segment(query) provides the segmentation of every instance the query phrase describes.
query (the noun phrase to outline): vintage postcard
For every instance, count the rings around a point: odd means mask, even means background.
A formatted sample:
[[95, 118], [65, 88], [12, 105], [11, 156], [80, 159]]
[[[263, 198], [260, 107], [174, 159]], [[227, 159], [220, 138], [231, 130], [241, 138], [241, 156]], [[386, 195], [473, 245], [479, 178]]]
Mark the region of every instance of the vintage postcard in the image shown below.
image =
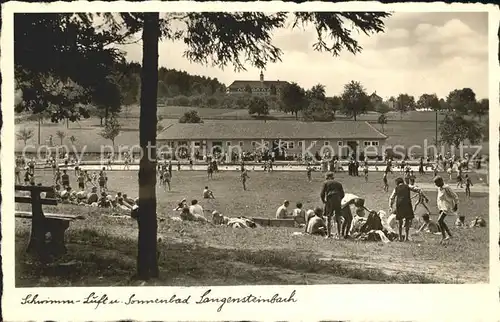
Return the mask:
[[6, 321], [43, 320], [334, 320], [499, 320], [499, 311], [499, 112], [498, 7], [485, 5], [354, 2], [345, 3], [125, 2], [94, 3], [76, 2], [46, 4], [11, 2], [2, 5], [2, 135], [1, 139], [3, 314]]

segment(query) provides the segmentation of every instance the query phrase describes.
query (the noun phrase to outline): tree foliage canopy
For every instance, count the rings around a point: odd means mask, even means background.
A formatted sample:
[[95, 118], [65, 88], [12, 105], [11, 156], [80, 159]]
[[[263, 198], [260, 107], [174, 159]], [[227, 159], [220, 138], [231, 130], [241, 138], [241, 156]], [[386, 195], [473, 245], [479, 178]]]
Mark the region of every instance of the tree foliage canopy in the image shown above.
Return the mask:
[[192, 111], [185, 112], [183, 116], [180, 117], [179, 122], [180, 123], [203, 123], [203, 121], [196, 110], [190, 110]]
[[433, 111], [437, 111], [441, 110], [441, 106], [442, 107], [436, 94], [422, 94], [419, 98], [416, 104], [416, 106], [420, 109], [427, 109], [429, 108], [433, 110]]
[[366, 113], [366, 111], [370, 109], [371, 104], [371, 100], [367, 94], [366, 89], [362, 86], [360, 82], [352, 81], [345, 85], [344, 84], [344, 89], [341, 95], [342, 105], [342, 111], [346, 116], [351, 117], [356, 121], [358, 115]]
[[483, 128], [474, 120], [468, 119], [461, 115], [457, 114], [453, 114], [451, 115], [447, 115], [440, 125], [440, 133], [441, 141], [449, 145], [455, 146], [457, 148], [467, 140], [472, 144], [476, 144], [480, 142], [483, 136]]
[[450, 92], [446, 98], [446, 102], [450, 110], [454, 112], [458, 113], [462, 115], [468, 115], [473, 112], [477, 104], [476, 99], [476, 95], [472, 89], [468, 88], [461, 89], [457, 89]]
[[250, 115], [257, 114], [258, 116], [267, 115], [269, 114], [269, 105], [267, 100], [261, 97], [253, 97], [250, 102], [248, 108], [248, 112]]

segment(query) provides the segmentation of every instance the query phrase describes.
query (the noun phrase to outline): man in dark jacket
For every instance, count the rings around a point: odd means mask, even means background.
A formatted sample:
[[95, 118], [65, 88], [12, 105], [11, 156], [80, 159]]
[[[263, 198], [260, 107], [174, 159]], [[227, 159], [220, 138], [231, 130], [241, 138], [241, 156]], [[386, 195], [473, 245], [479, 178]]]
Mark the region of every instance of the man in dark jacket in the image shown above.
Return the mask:
[[337, 224], [337, 229], [339, 238], [341, 235], [341, 202], [344, 197], [344, 192], [342, 184], [335, 180], [334, 179], [334, 174], [330, 172], [326, 174], [326, 179], [323, 185], [320, 195], [322, 201], [325, 205], [325, 215], [327, 218], [327, 238], [331, 237], [332, 216], [335, 216], [335, 220]]

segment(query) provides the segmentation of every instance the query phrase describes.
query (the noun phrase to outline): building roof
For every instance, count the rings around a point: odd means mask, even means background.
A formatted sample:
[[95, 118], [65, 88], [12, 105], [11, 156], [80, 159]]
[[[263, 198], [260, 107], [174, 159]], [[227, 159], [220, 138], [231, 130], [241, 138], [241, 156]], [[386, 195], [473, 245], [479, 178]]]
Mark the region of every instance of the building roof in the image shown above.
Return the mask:
[[237, 80], [232, 82], [232, 84], [227, 87], [230, 88], [243, 88], [248, 85], [252, 87], [260, 87], [264, 84], [264, 87], [270, 87], [272, 84], [276, 87], [284, 86], [284, 85], [289, 83], [285, 81], [264, 81], [262, 82], [258, 80]]
[[376, 91], [370, 95], [370, 97], [371, 99], [382, 100], [382, 96], [381, 98], [380, 96], [376, 94]]
[[173, 123], [158, 135], [158, 140], [210, 140], [219, 139], [223, 140], [250, 139], [357, 139], [386, 139], [387, 137], [367, 122], [342, 121], [328, 122], [270, 121], [265, 122], [261, 121], [210, 121], [210, 122], [194, 124], [184, 123]]

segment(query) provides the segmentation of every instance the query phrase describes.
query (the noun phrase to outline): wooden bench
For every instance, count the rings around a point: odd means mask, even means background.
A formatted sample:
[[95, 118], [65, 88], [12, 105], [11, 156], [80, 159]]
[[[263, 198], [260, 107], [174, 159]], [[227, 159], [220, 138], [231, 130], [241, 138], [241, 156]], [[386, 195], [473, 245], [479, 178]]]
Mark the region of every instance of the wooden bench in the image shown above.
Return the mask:
[[[56, 257], [66, 253], [66, 248], [64, 240], [64, 234], [71, 221], [80, 218], [80, 216], [53, 214], [43, 214], [42, 205], [58, 205], [57, 199], [49, 198], [42, 198], [40, 193], [53, 191], [53, 187], [41, 186], [31, 186], [15, 185], [15, 191], [29, 191], [32, 197], [18, 196], [15, 197], [15, 202], [20, 203], [29, 203], [32, 207], [31, 213], [24, 211], [16, 211], [15, 217], [20, 218], [27, 218], [32, 220], [30, 239], [26, 251], [29, 253], [33, 253], [43, 259], [47, 259], [51, 255]], [[47, 233], [50, 233], [50, 239], [47, 241]]]
[[252, 220], [257, 224], [261, 226], [282, 227], [296, 227], [297, 225], [296, 221], [293, 219], [277, 219], [267, 218], [253, 217]]

